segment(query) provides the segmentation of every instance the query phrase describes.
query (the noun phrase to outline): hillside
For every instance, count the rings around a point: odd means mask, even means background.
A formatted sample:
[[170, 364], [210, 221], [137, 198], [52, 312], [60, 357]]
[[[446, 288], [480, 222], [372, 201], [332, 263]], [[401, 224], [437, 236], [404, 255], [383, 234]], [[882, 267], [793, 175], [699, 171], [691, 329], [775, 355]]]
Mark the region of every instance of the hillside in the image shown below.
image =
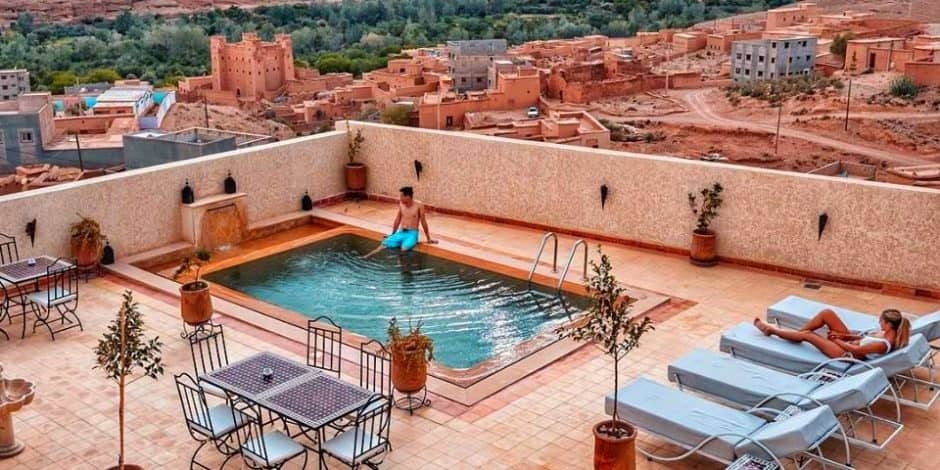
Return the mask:
[[7, 23], [15, 21], [21, 12], [30, 12], [37, 22], [67, 22], [89, 17], [113, 18], [123, 10], [130, 10], [142, 14], [146, 13], [170, 16], [215, 8], [225, 9], [234, 6], [249, 8], [261, 5], [303, 3], [297, 0], [0, 0], [0, 17]]

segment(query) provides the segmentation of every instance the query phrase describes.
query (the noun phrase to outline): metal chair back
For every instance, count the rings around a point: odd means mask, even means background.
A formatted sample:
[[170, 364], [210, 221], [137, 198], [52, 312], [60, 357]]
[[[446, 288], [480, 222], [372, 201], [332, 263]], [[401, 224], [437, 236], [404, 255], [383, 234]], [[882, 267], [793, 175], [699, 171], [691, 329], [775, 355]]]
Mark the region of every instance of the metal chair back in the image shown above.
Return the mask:
[[213, 426], [210, 412], [203, 389], [199, 386], [197, 380], [187, 373], [182, 373], [174, 376], [185, 421], [188, 429], [193, 438], [199, 440], [204, 440], [212, 438]]
[[211, 324], [200, 326], [189, 338], [194, 368], [194, 371], [197, 376], [202, 376], [228, 364], [228, 359], [226, 345], [224, 335], [223, 326], [219, 324]]
[[77, 266], [61, 258], [59, 258], [47, 267], [46, 282], [47, 304], [48, 306], [56, 305], [65, 301], [77, 301], [78, 297], [79, 289], [77, 270]]
[[17, 245], [15, 237], [0, 232], [0, 265], [11, 263], [19, 261], [19, 257]]
[[391, 398], [380, 394], [375, 394], [356, 412], [353, 448], [353, 456], [356, 461], [362, 456], [369, 454], [380, 448], [389, 448], [388, 440], [391, 420], [391, 409], [392, 405]]
[[321, 316], [307, 322], [307, 365], [315, 368], [334, 373], [339, 377], [341, 373], [342, 353], [342, 328], [328, 317]]
[[266, 468], [271, 466], [266, 440], [264, 438], [264, 423], [261, 406], [247, 400], [235, 401], [236, 397], [230, 395], [230, 399], [233, 403], [232, 411], [236, 415], [240, 414], [246, 424], [235, 431], [239, 448], [245, 462], [250, 468], [256, 468], [257, 464], [245, 454], [249, 453], [264, 462]]
[[387, 397], [392, 397], [391, 368], [391, 358], [389, 353], [385, 347], [379, 342], [374, 339], [360, 345], [360, 363], [359, 386], [374, 393], [380, 394]]

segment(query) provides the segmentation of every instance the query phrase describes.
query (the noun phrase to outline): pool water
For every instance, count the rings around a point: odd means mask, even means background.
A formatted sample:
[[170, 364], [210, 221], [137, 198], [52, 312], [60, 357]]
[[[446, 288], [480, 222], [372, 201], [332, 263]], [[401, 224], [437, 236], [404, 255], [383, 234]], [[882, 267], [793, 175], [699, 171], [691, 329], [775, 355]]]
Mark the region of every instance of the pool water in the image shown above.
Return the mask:
[[466, 369], [493, 357], [499, 362], [512, 361], [516, 344], [550, 331], [587, 307], [587, 298], [567, 294], [560, 296], [552, 289], [534, 285], [531, 290], [525, 281], [417, 252], [401, 254], [394, 251], [384, 251], [368, 259], [361, 258], [379, 243], [361, 236], [345, 234], [206, 275], [207, 280], [312, 318], [325, 314], [343, 328], [385, 343], [388, 319], [397, 316], [403, 329], [410, 323], [423, 322], [423, 331], [435, 341], [435, 361], [452, 369]]

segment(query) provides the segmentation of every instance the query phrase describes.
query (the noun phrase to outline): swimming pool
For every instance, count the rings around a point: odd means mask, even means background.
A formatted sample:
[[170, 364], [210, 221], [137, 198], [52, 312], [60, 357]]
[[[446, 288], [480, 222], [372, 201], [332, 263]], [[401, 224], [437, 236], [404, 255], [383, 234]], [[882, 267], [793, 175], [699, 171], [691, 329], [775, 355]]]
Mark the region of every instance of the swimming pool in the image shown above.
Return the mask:
[[587, 306], [587, 298], [565, 294], [560, 296], [552, 289], [534, 285], [530, 289], [526, 281], [418, 252], [402, 254], [386, 251], [366, 260], [361, 256], [376, 247], [378, 242], [355, 234], [343, 234], [205, 275], [207, 280], [277, 306], [291, 310], [312, 318], [325, 314], [346, 330], [385, 342], [388, 318], [398, 317], [401, 323], [423, 321], [424, 331], [435, 341], [435, 361], [451, 369], [468, 369], [488, 360], [504, 364], [514, 361], [517, 345], [536, 336], [550, 334], [552, 329], [568, 321]]

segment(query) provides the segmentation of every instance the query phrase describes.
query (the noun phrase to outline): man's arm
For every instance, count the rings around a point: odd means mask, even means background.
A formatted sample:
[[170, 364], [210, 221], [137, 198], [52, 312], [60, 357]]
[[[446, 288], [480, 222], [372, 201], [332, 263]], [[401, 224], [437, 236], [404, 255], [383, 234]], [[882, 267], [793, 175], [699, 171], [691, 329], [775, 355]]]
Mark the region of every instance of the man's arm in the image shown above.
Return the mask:
[[399, 208], [395, 219], [393, 224], [393, 228], [391, 233], [395, 233], [397, 232], [401, 222], [402, 216], [401, 209]]
[[438, 242], [432, 238], [429, 231], [429, 226], [427, 222], [426, 215], [426, 211], [424, 206], [422, 205], [419, 209], [420, 222], [425, 232], [427, 239], [427, 243], [433, 244]]

